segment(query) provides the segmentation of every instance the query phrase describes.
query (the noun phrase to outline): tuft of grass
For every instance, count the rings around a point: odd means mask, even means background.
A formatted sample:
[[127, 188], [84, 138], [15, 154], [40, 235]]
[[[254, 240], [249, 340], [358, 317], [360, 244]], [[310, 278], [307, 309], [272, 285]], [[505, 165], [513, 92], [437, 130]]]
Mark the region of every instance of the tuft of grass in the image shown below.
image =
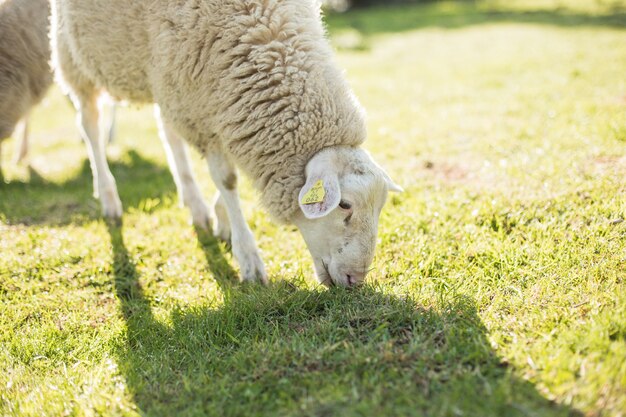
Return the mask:
[[[242, 190], [246, 213], [264, 255], [272, 283], [266, 287], [239, 284], [233, 258], [224, 245], [189, 225], [187, 212], [180, 208], [149, 108], [120, 109], [117, 138], [107, 151], [125, 209], [122, 226], [101, 220], [99, 204], [91, 196], [91, 176], [67, 101], [56, 90], [33, 115], [31, 167], [11, 166], [12, 141], [4, 142], [0, 201], [0, 414], [12, 416], [106, 415], [193, 416], [217, 415], [344, 416], [621, 416], [626, 408], [626, 145], [625, 139], [626, 53], [623, 1], [450, 2], [363, 9], [327, 18], [340, 63], [369, 114], [369, 149], [406, 192], [391, 197], [381, 218], [377, 256], [367, 285], [354, 290], [320, 288], [313, 280], [306, 246], [293, 228], [270, 224], [247, 183]], [[193, 155], [200, 184], [207, 198], [215, 191], [202, 161]]]

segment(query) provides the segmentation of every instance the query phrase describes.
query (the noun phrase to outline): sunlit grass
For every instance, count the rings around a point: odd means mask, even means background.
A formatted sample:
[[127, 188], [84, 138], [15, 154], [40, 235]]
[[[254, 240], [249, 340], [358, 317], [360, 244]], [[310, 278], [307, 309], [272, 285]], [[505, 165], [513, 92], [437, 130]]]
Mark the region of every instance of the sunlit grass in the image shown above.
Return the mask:
[[[621, 416], [626, 408], [626, 155], [626, 49], [622, 2], [465, 2], [359, 10], [327, 19], [339, 61], [368, 112], [368, 148], [407, 191], [391, 198], [382, 216], [377, 256], [368, 286], [354, 291], [320, 289], [312, 279], [310, 258], [294, 228], [274, 226], [258, 206], [253, 190], [244, 183], [245, 211], [260, 245], [273, 283], [267, 288], [237, 284], [235, 263], [225, 247], [190, 227], [187, 212], [180, 207], [149, 108], [119, 110], [117, 138], [107, 151], [125, 208], [124, 226], [109, 225], [99, 218], [100, 206], [91, 196], [91, 177], [69, 103], [56, 90], [34, 114], [31, 168], [11, 166], [12, 140], [2, 145], [4, 183], [0, 185], [0, 409], [2, 415], [239, 415], [592, 416]], [[194, 154], [195, 170], [207, 200], [215, 192], [204, 163]]]

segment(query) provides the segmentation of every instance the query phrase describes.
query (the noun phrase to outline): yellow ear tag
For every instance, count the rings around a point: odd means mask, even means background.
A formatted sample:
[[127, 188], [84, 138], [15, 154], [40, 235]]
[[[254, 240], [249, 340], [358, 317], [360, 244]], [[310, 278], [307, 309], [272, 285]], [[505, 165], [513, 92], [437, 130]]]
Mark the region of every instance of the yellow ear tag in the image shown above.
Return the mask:
[[323, 202], [326, 193], [324, 187], [323, 182], [320, 178], [315, 184], [303, 197], [301, 201], [302, 204], [307, 205], [312, 204], [319, 203]]

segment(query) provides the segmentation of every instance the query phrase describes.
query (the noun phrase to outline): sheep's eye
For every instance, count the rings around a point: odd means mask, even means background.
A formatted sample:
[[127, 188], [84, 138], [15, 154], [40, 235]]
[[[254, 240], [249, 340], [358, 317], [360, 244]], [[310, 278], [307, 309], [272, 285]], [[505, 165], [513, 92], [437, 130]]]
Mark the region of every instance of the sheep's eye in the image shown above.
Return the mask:
[[349, 203], [343, 200], [341, 200], [339, 204], [339, 206], [341, 209], [348, 210], [352, 208], [352, 205]]

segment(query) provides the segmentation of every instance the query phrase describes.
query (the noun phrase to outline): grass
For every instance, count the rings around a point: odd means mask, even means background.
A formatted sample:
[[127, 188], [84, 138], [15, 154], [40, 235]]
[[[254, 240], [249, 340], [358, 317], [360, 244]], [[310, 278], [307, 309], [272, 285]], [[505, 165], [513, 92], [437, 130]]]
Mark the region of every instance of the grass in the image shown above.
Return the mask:
[[[443, 3], [368, 9], [327, 17], [340, 62], [369, 114], [369, 149], [407, 191], [390, 199], [381, 219], [377, 256], [369, 283], [356, 291], [318, 288], [311, 276], [311, 259], [294, 228], [273, 226], [258, 206], [249, 185], [242, 190], [247, 213], [272, 277], [269, 287], [238, 284], [230, 253], [207, 234], [197, 233], [188, 223], [187, 212], [177, 206], [175, 190], [149, 109], [120, 109], [117, 138], [108, 153], [126, 210], [122, 227], [100, 220], [98, 203], [91, 198], [91, 177], [68, 103], [56, 90], [34, 114], [31, 168], [11, 166], [12, 141], [4, 143], [0, 199], [0, 415], [35, 416], [145, 415], [150, 416], [256, 415], [307, 416], [625, 416], [626, 402], [626, 56], [624, 3], [612, 1], [529, 1]], [[196, 171], [207, 198], [214, 191], [203, 163], [195, 156]]]

